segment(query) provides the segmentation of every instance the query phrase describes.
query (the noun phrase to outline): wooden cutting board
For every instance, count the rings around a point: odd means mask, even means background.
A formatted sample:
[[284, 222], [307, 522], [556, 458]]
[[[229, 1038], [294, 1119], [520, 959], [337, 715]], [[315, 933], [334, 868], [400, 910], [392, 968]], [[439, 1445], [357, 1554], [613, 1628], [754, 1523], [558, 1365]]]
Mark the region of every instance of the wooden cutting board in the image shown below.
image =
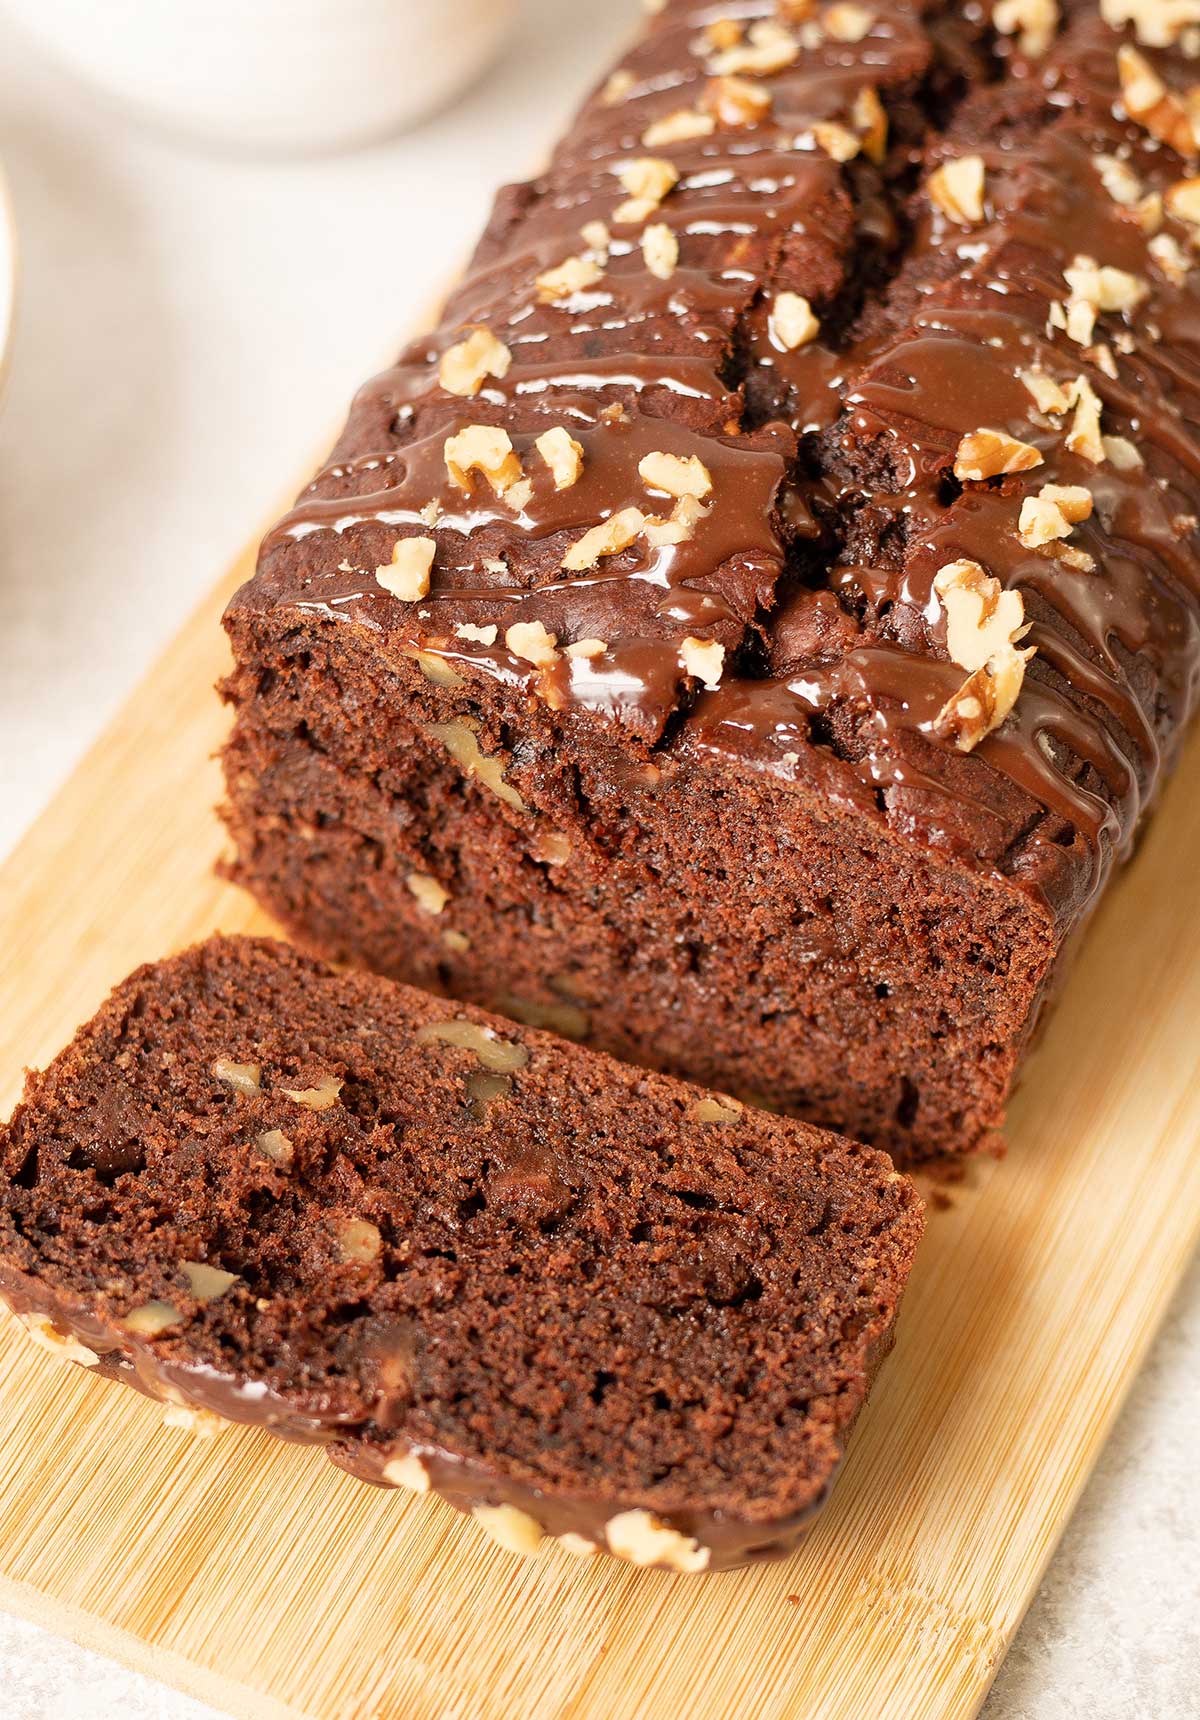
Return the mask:
[[[857, 1434], [834, 1500], [800, 1553], [778, 1566], [697, 1580], [548, 1551], [527, 1564], [503, 1553], [441, 1503], [359, 1487], [314, 1453], [241, 1429], [204, 1443], [162, 1428], [154, 1405], [34, 1351], [6, 1320], [0, 1335], [0, 1603], [240, 1715], [370, 1720], [942, 1720], [975, 1714], [1183, 1270], [1200, 1228], [1200, 1102], [1194, 1026], [1200, 1018], [1200, 750], [1192, 748], [1138, 857], [1106, 902], [1013, 1111], [1008, 1158], [978, 1164], [947, 1210], [934, 1209], [891, 1358]], [[20, 1066], [48, 1060], [128, 968], [214, 931], [265, 930], [248, 900], [212, 877], [221, 839], [213, 814], [223, 716], [210, 690], [225, 662], [217, 616], [244, 563], [188, 625], [0, 874], [0, 1108], [15, 1100]]]

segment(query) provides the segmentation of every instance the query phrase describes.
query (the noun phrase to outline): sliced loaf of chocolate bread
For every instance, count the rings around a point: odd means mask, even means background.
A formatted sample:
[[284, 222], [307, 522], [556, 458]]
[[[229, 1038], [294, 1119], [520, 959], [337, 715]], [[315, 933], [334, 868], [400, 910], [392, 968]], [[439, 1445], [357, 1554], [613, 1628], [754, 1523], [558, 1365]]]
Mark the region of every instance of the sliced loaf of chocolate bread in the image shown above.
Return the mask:
[[131, 976], [45, 1072], [30, 1077], [24, 1101], [1, 1136], [6, 1177], [0, 1228], [0, 1293], [33, 1335], [61, 1353], [164, 1401], [167, 1421], [208, 1431], [222, 1416], [325, 1445], [334, 1461], [367, 1480], [437, 1491], [513, 1550], [532, 1550], [549, 1534], [577, 1553], [606, 1549], [636, 1562], [695, 1572], [787, 1550], [826, 1495], [891, 1330], [921, 1227], [920, 1199], [882, 1154], [373, 976], [340, 975], [272, 941], [218, 938]]

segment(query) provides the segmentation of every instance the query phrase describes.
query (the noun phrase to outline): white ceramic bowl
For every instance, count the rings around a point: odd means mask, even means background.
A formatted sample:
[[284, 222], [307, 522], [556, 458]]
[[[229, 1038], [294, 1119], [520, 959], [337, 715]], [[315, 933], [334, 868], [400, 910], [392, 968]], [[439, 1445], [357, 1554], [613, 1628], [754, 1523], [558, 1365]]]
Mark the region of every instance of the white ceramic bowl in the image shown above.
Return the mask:
[[6, 373], [15, 311], [16, 272], [16, 234], [11, 202], [2, 171], [0, 169], [0, 386]]
[[453, 96], [481, 71], [497, 49], [517, 9], [515, 0], [183, 0], [0, 0], [0, 6], [35, 40], [94, 88], [161, 125], [211, 143], [260, 151], [306, 152], [340, 148], [383, 136], [424, 116]]

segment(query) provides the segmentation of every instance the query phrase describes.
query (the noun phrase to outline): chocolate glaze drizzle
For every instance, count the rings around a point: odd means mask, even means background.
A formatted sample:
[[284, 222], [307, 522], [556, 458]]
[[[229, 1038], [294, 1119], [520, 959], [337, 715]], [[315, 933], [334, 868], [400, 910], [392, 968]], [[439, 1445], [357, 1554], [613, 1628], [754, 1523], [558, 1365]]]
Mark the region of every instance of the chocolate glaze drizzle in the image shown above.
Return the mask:
[[[1018, 881], [1067, 921], [1087, 904], [1130, 839], [1194, 706], [1200, 651], [1195, 501], [1200, 472], [1200, 322], [1193, 225], [1165, 206], [1155, 220], [1111, 191], [1114, 159], [1147, 198], [1161, 197], [1197, 169], [1124, 112], [1117, 49], [1134, 45], [1174, 91], [1200, 84], [1193, 42], [1151, 48], [1105, 23], [1093, 0], [1066, 0], [1054, 42], [1036, 55], [990, 27], [990, 9], [918, 0], [865, 0], [849, 32], [834, 8], [736, 4], [668, 4], [610, 82], [593, 94], [541, 180], [504, 191], [472, 266], [435, 330], [360, 393], [336, 455], [265, 542], [257, 578], [235, 603], [289, 607], [379, 630], [391, 651], [434, 653], [620, 733], [659, 762], [714, 753], [807, 782], [897, 831]], [[1034, 655], [1012, 714], [967, 756], [935, 732], [935, 718], [965, 679], [949, 655], [937, 570], [964, 557], [1022, 596]], [[794, 63], [750, 81], [771, 96], [765, 117], [675, 141], [646, 144], [647, 130], [681, 110], [702, 111], [714, 51], [701, 32], [726, 19], [786, 27], [797, 42]], [[562, 570], [563, 554], [581, 534], [623, 508], [670, 512], [637, 471], [652, 451], [700, 459], [713, 484], [691, 541], [653, 548], [644, 537], [580, 574]], [[533, 486], [515, 509], [478, 475], [469, 495], [447, 477], [444, 441], [474, 423], [504, 427]], [[1020, 375], [1033, 369], [1066, 387], [1085, 376], [1102, 404], [1102, 434], [1133, 444], [1139, 463], [1096, 462], [1067, 447], [1067, 420], [1042, 411]], [[1022, 502], [1048, 484], [1086, 487], [1095, 507], [1069, 538], [1092, 570], [1017, 536]], [[1132, 274], [1144, 290], [1132, 309], [1101, 310], [1086, 345], [1057, 323], [1078, 257]], [[486, 327], [511, 353], [511, 367], [465, 400], [440, 387], [438, 360], [473, 327]], [[959, 439], [989, 427], [1039, 451], [1037, 470], [965, 483], [952, 476]], [[429, 596], [408, 604], [385, 593], [373, 575], [407, 534], [437, 539]], [[983, 219], [960, 224], [930, 200], [929, 174], [967, 154], [983, 158]], [[619, 223], [621, 164], [646, 155], [668, 159], [679, 180], [641, 220]], [[562, 424], [584, 449], [580, 481], [559, 491], [532, 444]], [[786, 351], [772, 314], [783, 292], [804, 295], [821, 321], [817, 340]], [[575, 255], [596, 261], [598, 278], [562, 300], [544, 303], [535, 278]], [[556, 659], [534, 666], [505, 645], [515, 621], [541, 623], [556, 639]], [[683, 666], [685, 637], [725, 647], [719, 685], [707, 687]], [[668, 279], [651, 272], [641, 241], [652, 224], [668, 226], [680, 250]], [[829, 121], [860, 140], [850, 160], [832, 158]], [[873, 91], [889, 121], [886, 141], [871, 129], [862, 91]], [[579, 639], [603, 640], [604, 653], [584, 660], [564, 654]], [[590, 249], [582, 228], [605, 222], [608, 244]]]

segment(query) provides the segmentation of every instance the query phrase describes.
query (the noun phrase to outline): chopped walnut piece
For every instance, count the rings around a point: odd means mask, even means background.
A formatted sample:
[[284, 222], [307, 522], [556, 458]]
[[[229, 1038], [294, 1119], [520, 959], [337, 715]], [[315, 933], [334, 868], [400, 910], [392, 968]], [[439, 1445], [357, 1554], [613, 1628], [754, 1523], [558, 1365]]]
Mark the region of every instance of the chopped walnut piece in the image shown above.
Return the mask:
[[1200, 23], [1200, 9], [1195, 0], [1100, 0], [1099, 8], [1102, 19], [1113, 29], [1120, 30], [1127, 24], [1133, 24], [1138, 41], [1144, 46], [1155, 48], [1174, 46], [1188, 26]]
[[355, 1219], [338, 1226], [337, 1235], [338, 1251], [342, 1261], [349, 1264], [369, 1264], [380, 1257], [382, 1250], [382, 1236], [377, 1226], [369, 1220]]
[[1090, 345], [1098, 313], [1132, 312], [1149, 293], [1149, 286], [1138, 277], [1126, 271], [1107, 265], [1098, 265], [1093, 258], [1078, 254], [1063, 273], [1070, 290], [1066, 305], [1066, 331], [1071, 339], [1082, 346]]
[[642, 135], [642, 144], [648, 148], [660, 148], [667, 145], [712, 135], [716, 128], [716, 121], [713, 114], [695, 109], [682, 108], [675, 111], [661, 119], [652, 123]]
[[622, 163], [614, 171], [622, 186], [629, 194], [628, 200], [620, 204], [614, 212], [614, 220], [619, 224], [638, 224], [646, 220], [662, 202], [678, 182], [679, 174], [673, 163], [661, 157], [640, 157]]
[[835, 121], [817, 121], [811, 127], [811, 133], [819, 148], [833, 160], [843, 163], [853, 159], [862, 152], [863, 140], [847, 127]]
[[329, 1109], [337, 1103], [343, 1084], [342, 1080], [331, 1075], [323, 1075], [315, 1087], [303, 1089], [281, 1089], [286, 1096], [303, 1108], [319, 1112]]
[[1031, 369], [1020, 372], [1020, 379], [1033, 398], [1039, 411], [1055, 415], [1065, 413], [1071, 405], [1071, 397], [1069, 391], [1041, 370]]
[[703, 498], [712, 492], [712, 480], [709, 471], [698, 456], [683, 457], [664, 452], [652, 452], [641, 459], [638, 466], [639, 475], [647, 487], [660, 490], [675, 498], [687, 496]]
[[482, 752], [475, 732], [463, 719], [453, 719], [445, 723], [428, 724], [427, 733], [442, 744], [467, 776], [478, 781], [498, 798], [518, 812], [525, 811], [525, 804], [518, 791], [505, 781], [503, 764], [499, 758]]
[[962, 481], [978, 481], [1031, 469], [1043, 463], [1043, 457], [1039, 449], [998, 430], [981, 429], [964, 436], [959, 443], [953, 467], [955, 477]]
[[195, 1300], [205, 1303], [219, 1299], [238, 1281], [239, 1275], [211, 1265], [205, 1262], [184, 1260], [179, 1265]]
[[981, 155], [968, 155], [942, 164], [929, 176], [928, 189], [931, 202], [943, 214], [960, 225], [970, 226], [985, 220], [985, 166]]
[[1066, 436], [1066, 447], [1094, 464], [1100, 464], [1105, 458], [1100, 430], [1102, 404], [1087, 377], [1079, 376], [1071, 386], [1072, 400], [1075, 408], [1071, 427]]
[[1200, 177], [1192, 177], [1175, 182], [1166, 192], [1164, 201], [1167, 211], [1173, 216], [1192, 225], [1200, 225]]
[[952, 661], [969, 672], [980, 669], [991, 657], [1020, 638], [1026, 630], [1023, 601], [1020, 591], [1006, 590], [975, 560], [961, 559], [943, 566], [934, 577], [933, 586], [942, 602], [946, 617], [947, 650]]
[[476, 326], [465, 340], [444, 351], [439, 364], [439, 380], [443, 389], [456, 396], [471, 397], [478, 393], [485, 378], [490, 375], [501, 378], [507, 375], [512, 361], [511, 351], [485, 326]]
[[548, 665], [557, 659], [556, 636], [548, 631], [540, 621], [515, 623], [507, 628], [504, 636], [506, 645], [513, 654], [539, 667]]
[[797, 293], [785, 291], [775, 295], [769, 321], [770, 332], [778, 344], [786, 351], [798, 350], [816, 339], [820, 328], [819, 320], [814, 314], [808, 299]]
[[392, 1486], [423, 1494], [429, 1492], [431, 1482], [428, 1469], [417, 1454], [411, 1451], [388, 1460], [382, 1471], [382, 1479]]
[[678, 498], [669, 517], [665, 520], [657, 516], [645, 516], [642, 529], [648, 542], [654, 547], [672, 546], [690, 541], [695, 533], [695, 529], [705, 511], [702, 503], [694, 495], [685, 495]]
[[666, 223], [654, 223], [644, 228], [642, 236], [642, 251], [648, 269], [656, 278], [667, 280], [674, 274], [679, 258], [679, 243], [676, 233]]
[[1161, 233], [1149, 240], [1148, 251], [1161, 271], [1174, 286], [1182, 286], [1186, 281], [1191, 265], [1190, 257], [1170, 234]]
[[608, 642], [597, 638], [585, 638], [574, 642], [566, 647], [566, 655], [575, 659], [592, 660], [604, 654], [608, 648]]
[[708, 690], [715, 690], [720, 684], [725, 658], [725, 648], [720, 642], [688, 636], [682, 642], [680, 648], [680, 660], [686, 673], [700, 680]]
[[258, 1134], [256, 1145], [263, 1154], [285, 1171], [290, 1170], [294, 1160], [294, 1146], [291, 1138], [278, 1128]]
[[1122, 102], [1128, 115], [1159, 141], [1169, 145], [1186, 158], [1196, 156], [1200, 132], [1195, 117], [1176, 93], [1170, 90], [1143, 55], [1128, 42], [1118, 47], [1117, 60]]
[[878, 165], [882, 164], [886, 158], [888, 134], [888, 121], [886, 112], [875, 88], [869, 85], [863, 87], [856, 96], [852, 112], [853, 124], [861, 139], [861, 147], [868, 159]]
[[442, 932], [443, 944], [452, 952], [456, 954], [463, 954], [471, 948], [471, 939], [457, 929], [449, 928]]
[[467, 641], [479, 643], [485, 646], [490, 646], [495, 643], [499, 631], [495, 624], [480, 626], [469, 623], [456, 623], [454, 630], [456, 636]]
[[466, 685], [466, 681], [441, 657], [430, 651], [419, 651], [414, 654], [414, 659], [421, 674], [430, 683], [446, 689], [460, 689]]
[[728, 1097], [712, 1095], [697, 1100], [689, 1106], [686, 1115], [689, 1120], [707, 1124], [731, 1125], [741, 1120], [743, 1108], [738, 1102]]
[[944, 738], [953, 740], [959, 751], [968, 752], [1003, 723], [1015, 705], [1023, 682], [1027, 660], [1035, 654], [1032, 648], [1021, 652], [1010, 645], [1004, 647], [971, 675], [941, 709], [933, 724], [934, 731]]
[[1110, 347], [1105, 343], [1101, 343], [1084, 349], [1083, 356], [1109, 378], [1115, 380], [1119, 377], [1115, 358]]
[[518, 1556], [527, 1557], [537, 1553], [543, 1536], [541, 1526], [529, 1514], [509, 1504], [495, 1505], [478, 1505], [473, 1508], [472, 1515], [481, 1528], [503, 1549]]
[[462, 1018], [449, 1021], [426, 1023], [416, 1031], [415, 1038], [418, 1043], [439, 1042], [472, 1052], [484, 1067], [501, 1074], [513, 1074], [528, 1064], [529, 1052], [521, 1042], [500, 1039], [492, 1030]]
[[589, 221], [580, 229], [580, 233], [588, 246], [606, 260], [611, 242], [611, 235], [608, 227], [603, 221], [596, 219]]
[[694, 46], [694, 51], [705, 54], [735, 47], [743, 40], [743, 26], [740, 21], [729, 17], [713, 21], [706, 25], [698, 41]]
[[407, 886], [422, 911], [432, 916], [440, 915], [451, 899], [450, 893], [431, 875], [415, 871], [409, 873], [406, 879]]
[[1093, 508], [1093, 497], [1089, 490], [1081, 486], [1062, 486], [1052, 484], [1043, 486], [1036, 496], [1026, 497], [1022, 503], [1018, 525], [1018, 534], [1022, 543], [1029, 548], [1038, 548], [1046, 544], [1069, 537], [1074, 525], [1089, 517]]
[[419, 516], [428, 527], [433, 528], [436, 524], [441, 514], [441, 502], [435, 498], [431, 500], [418, 510]]
[[556, 490], [560, 491], [572, 487], [578, 480], [583, 470], [584, 448], [563, 426], [555, 426], [536, 437], [535, 447], [553, 475]]
[[607, 1522], [605, 1534], [609, 1549], [614, 1555], [638, 1566], [660, 1565], [682, 1573], [697, 1573], [708, 1569], [711, 1551], [642, 1508], [621, 1512]]
[[722, 128], [733, 129], [753, 126], [765, 120], [772, 108], [771, 92], [761, 84], [743, 78], [728, 76], [710, 78], [700, 99], [700, 105]]
[[119, 1320], [125, 1330], [141, 1337], [152, 1338], [182, 1322], [183, 1315], [173, 1304], [160, 1300], [153, 1300], [131, 1310]]
[[610, 75], [601, 91], [600, 98], [604, 105], [612, 106], [624, 101], [635, 86], [636, 80], [632, 72], [625, 68], [619, 68]]
[[389, 565], [376, 568], [375, 577], [378, 584], [391, 595], [404, 601], [416, 601], [426, 596], [430, 588], [430, 576], [436, 553], [436, 541], [428, 536], [399, 538], [393, 548], [392, 560]]
[[571, 572], [583, 572], [594, 566], [601, 558], [619, 553], [630, 546], [644, 529], [644, 516], [641, 510], [631, 507], [619, 511], [586, 532], [568, 549], [561, 564], [564, 570]]
[[1018, 45], [1022, 53], [1032, 58], [1041, 58], [1054, 43], [1060, 16], [1057, 0], [998, 0], [992, 11], [992, 25], [1001, 35], [1018, 35]]
[[1096, 157], [1096, 164], [1103, 185], [1110, 198], [1119, 205], [1126, 208], [1136, 208], [1143, 195], [1141, 183], [1137, 175], [1127, 162], [1116, 156], [1104, 154]]
[[598, 282], [602, 278], [603, 270], [594, 258], [575, 255], [567, 258], [559, 265], [536, 275], [535, 282], [539, 298], [546, 303], [558, 303], [568, 300], [575, 294]]
[[1138, 449], [1129, 439], [1119, 436], [1104, 435], [1101, 439], [1105, 459], [1119, 471], [1129, 471], [1142, 466], [1144, 462]]
[[801, 46], [789, 30], [771, 19], [760, 19], [750, 24], [744, 40], [715, 54], [708, 62], [709, 70], [716, 75], [735, 75], [768, 76], [783, 70], [795, 63]]
[[70, 1334], [60, 1332], [48, 1316], [42, 1312], [30, 1311], [16, 1316], [33, 1343], [59, 1360], [72, 1362], [89, 1367], [97, 1365], [101, 1359], [100, 1355]]
[[250, 1095], [260, 1090], [261, 1084], [261, 1064], [239, 1064], [224, 1058], [216, 1058], [211, 1065], [211, 1072], [218, 1081], [244, 1095]]
[[835, 4], [828, 6], [822, 15], [821, 20], [824, 30], [831, 39], [845, 43], [858, 43], [869, 33], [875, 21], [875, 15], [867, 9], [848, 0], [836, 0]]
[[524, 476], [521, 464], [507, 432], [496, 426], [472, 425], [445, 440], [444, 458], [451, 481], [469, 494], [474, 490], [470, 472], [477, 470], [481, 472], [497, 496], [504, 497], [523, 481]]

